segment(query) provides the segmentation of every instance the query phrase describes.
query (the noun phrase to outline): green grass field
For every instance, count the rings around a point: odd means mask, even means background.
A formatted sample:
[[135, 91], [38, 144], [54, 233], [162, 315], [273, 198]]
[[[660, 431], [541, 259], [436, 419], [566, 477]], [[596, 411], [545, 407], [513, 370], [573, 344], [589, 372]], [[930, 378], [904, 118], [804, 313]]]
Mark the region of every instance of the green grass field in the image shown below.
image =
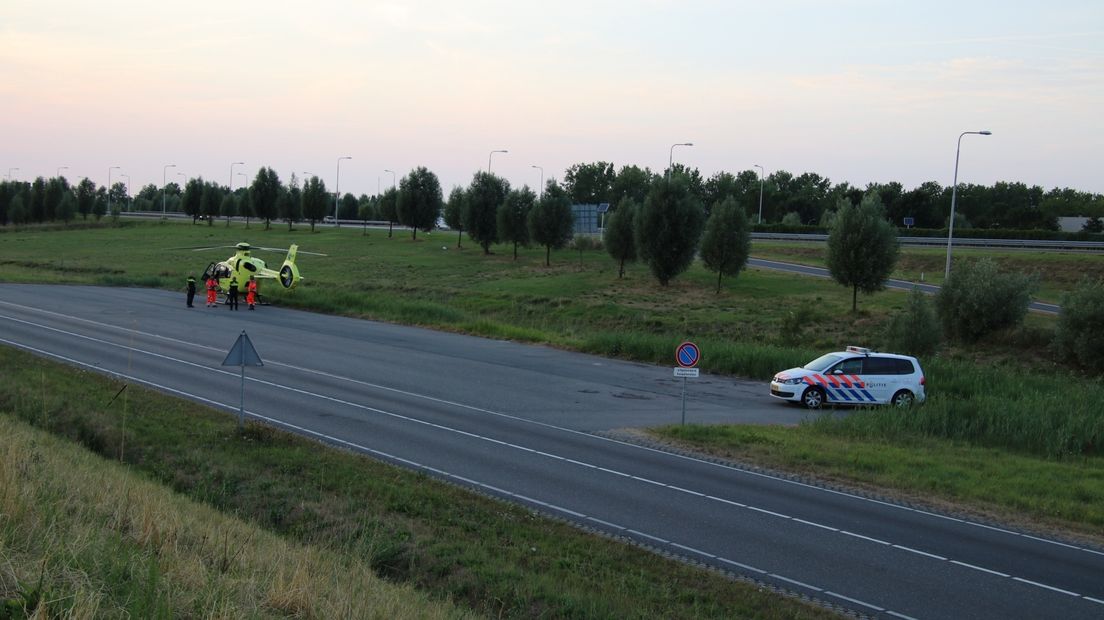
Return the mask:
[[[905, 294], [891, 291], [860, 297], [858, 314], [850, 311], [850, 291], [825, 279], [749, 269], [714, 294], [714, 276], [697, 264], [667, 287], [659, 286], [642, 265], [630, 265], [624, 279], [617, 279], [616, 263], [600, 250], [553, 252], [551, 267], [544, 267], [542, 248], [524, 250], [516, 262], [507, 246], [495, 246], [489, 257], [467, 239], [459, 250], [455, 233], [420, 234], [416, 243], [402, 230], [389, 240], [386, 230], [328, 229], [287, 231], [286, 224], [266, 231], [254, 221], [252, 228], [165, 223], [136, 223], [71, 231], [7, 230], [0, 233], [0, 281], [54, 282], [157, 287], [182, 291], [184, 276], [232, 253], [230, 249], [196, 252], [176, 247], [250, 244], [283, 248], [291, 242], [329, 257], [300, 256], [304, 285], [287, 293], [268, 284], [265, 292], [282, 305], [555, 346], [667, 365], [678, 342], [690, 338], [703, 347], [703, 370], [761, 379], [848, 344], [877, 346], [888, 317], [904, 305]], [[938, 355], [923, 360], [930, 401], [912, 410], [874, 409], [820, 418], [797, 428], [697, 427], [659, 429], [657, 436], [716, 454], [980, 512], [1010, 521], [1092, 535], [1104, 525], [1104, 459], [1100, 458], [1104, 435], [1104, 382], [1065, 367], [1048, 346], [1056, 323], [1053, 317], [1031, 314], [1024, 327], [999, 334], [971, 347], [946, 343]], [[1015, 269], [1066, 274], [1047, 284], [1055, 297], [1075, 283], [1074, 274], [1091, 273], [1091, 258], [1082, 255], [1015, 253]], [[815, 264], [810, 248], [755, 243], [752, 255]], [[898, 276], [936, 264], [942, 274], [942, 254], [932, 250], [904, 250]]]

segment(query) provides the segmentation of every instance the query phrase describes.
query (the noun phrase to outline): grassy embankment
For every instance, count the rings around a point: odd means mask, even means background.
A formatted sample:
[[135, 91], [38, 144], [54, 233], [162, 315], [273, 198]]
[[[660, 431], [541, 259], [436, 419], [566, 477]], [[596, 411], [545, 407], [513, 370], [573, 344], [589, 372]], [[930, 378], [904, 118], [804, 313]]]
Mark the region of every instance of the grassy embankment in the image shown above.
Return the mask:
[[[114, 380], [42, 360], [15, 349], [0, 350], [0, 486], [0, 603], [16, 618], [36, 601], [38, 617], [253, 617], [284, 616], [324, 618], [461, 617], [449, 603], [492, 617], [828, 618], [831, 612], [588, 533], [513, 505], [480, 496], [418, 474], [252, 423], [239, 434], [233, 416], [130, 385], [114, 402], [121, 386]], [[30, 424], [72, 441], [69, 445], [26, 425]]]
[[[903, 305], [904, 294], [890, 291], [860, 298], [860, 313], [851, 314], [849, 291], [828, 280], [752, 269], [727, 282], [720, 296], [713, 293], [714, 276], [697, 265], [667, 287], [658, 286], [642, 265], [631, 265], [624, 279], [617, 279], [615, 262], [599, 250], [554, 252], [552, 267], [543, 267], [543, 249], [524, 250], [516, 263], [505, 245], [489, 257], [467, 239], [463, 250], [456, 249], [456, 233], [421, 235], [415, 244], [401, 231], [391, 240], [382, 231], [353, 229], [288, 232], [282, 225], [265, 232], [254, 222], [253, 228], [150, 224], [67, 233], [6, 233], [0, 263], [0, 279], [11, 281], [56, 281], [155, 286], [179, 289], [188, 265], [197, 270], [231, 251], [192, 252], [165, 248], [202, 245], [228, 245], [240, 240], [274, 247], [297, 241], [305, 249], [330, 253], [329, 258], [301, 257], [305, 286], [289, 293], [267, 289], [280, 304], [551, 345], [669, 365], [674, 345], [688, 337], [703, 345], [703, 370], [762, 379], [844, 344], [880, 345], [879, 335], [889, 315]], [[789, 468], [810, 461], [813, 468], [866, 484], [884, 485], [995, 510], [1022, 511], [1028, 519], [1053, 520], [1083, 529], [1101, 526], [1104, 486], [1100, 479], [1100, 447], [1104, 439], [1104, 383], [1061, 366], [1047, 347], [1054, 328], [1054, 318], [1031, 314], [1025, 327], [972, 346], [947, 345], [937, 357], [922, 360], [928, 379], [929, 403], [906, 414], [891, 410], [861, 412], [792, 429], [767, 429], [786, 438], [755, 454], [769, 465]], [[1084, 255], [1015, 253], [1016, 267], [1069, 274], [1087, 272]], [[962, 476], [972, 462], [992, 462], [995, 452], [1018, 460], [993, 476]], [[855, 458], [864, 449], [889, 455], [897, 447], [911, 458], [893, 458], [880, 465]], [[932, 250], [905, 248], [901, 263], [933, 261]], [[779, 244], [753, 244], [753, 253], [777, 256]], [[703, 432], [735, 450], [723, 428]], [[909, 462], [909, 477], [893, 473], [890, 463]], [[1051, 285], [1056, 292], [1073, 284], [1066, 277]], [[963, 249], [955, 257], [978, 256], [985, 252]], [[833, 442], [843, 442], [835, 453], [824, 448]], [[961, 453], [961, 459], [950, 459], [946, 449]]]
[[460, 618], [464, 613], [408, 587], [386, 582], [363, 560], [288, 540], [249, 523], [176, 494], [148, 478], [5, 414], [0, 416], [0, 614], [0, 618], [120, 618], [225, 617], [388, 618]]

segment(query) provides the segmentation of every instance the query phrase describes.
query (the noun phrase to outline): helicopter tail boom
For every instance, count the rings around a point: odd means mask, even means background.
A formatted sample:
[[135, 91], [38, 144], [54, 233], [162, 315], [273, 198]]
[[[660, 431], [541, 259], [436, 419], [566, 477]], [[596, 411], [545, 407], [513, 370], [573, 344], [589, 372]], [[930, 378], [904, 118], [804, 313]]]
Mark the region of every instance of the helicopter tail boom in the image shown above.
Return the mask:
[[286, 258], [279, 272], [279, 280], [282, 286], [287, 289], [294, 288], [301, 278], [297, 267], [295, 263], [297, 252], [297, 244], [291, 244]]

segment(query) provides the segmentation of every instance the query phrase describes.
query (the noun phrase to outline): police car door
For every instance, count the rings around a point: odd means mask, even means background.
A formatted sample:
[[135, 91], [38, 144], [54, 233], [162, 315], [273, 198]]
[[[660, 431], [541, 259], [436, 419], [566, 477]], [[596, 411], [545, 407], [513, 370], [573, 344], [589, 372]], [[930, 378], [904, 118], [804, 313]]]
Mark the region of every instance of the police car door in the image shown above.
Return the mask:
[[862, 377], [867, 386], [868, 391], [874, 396], [876, 402], [883, 403], [888, 402], [900, 378], [896, 374], [896, 361], [892, 358], [870, 356], [865, 359], [864, 370]]
[[865, 359], [861, 356], [840, 361], [826, 373], [827, 385], [827, 400], [831, 402], [857, 404], [873, 402], [874, 397], [865, 387], [865, 383], [862, 377]]

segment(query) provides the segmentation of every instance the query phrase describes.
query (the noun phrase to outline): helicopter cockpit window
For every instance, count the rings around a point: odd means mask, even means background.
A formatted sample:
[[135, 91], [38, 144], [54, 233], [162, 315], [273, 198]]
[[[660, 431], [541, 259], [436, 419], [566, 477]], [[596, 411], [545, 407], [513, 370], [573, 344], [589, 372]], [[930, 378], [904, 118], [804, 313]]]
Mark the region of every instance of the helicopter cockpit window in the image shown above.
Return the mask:
[[230, 270], [227, 266], [223, 265], [219, 265], [216, 269], [216, 277], [221, 279], [228, 278], [231, 276]]
[[245, 269], [250, 272], [256, 272], [257, 270], [257, 266], [252, 263], [247, 261], [243, 265], [244, 269]]

